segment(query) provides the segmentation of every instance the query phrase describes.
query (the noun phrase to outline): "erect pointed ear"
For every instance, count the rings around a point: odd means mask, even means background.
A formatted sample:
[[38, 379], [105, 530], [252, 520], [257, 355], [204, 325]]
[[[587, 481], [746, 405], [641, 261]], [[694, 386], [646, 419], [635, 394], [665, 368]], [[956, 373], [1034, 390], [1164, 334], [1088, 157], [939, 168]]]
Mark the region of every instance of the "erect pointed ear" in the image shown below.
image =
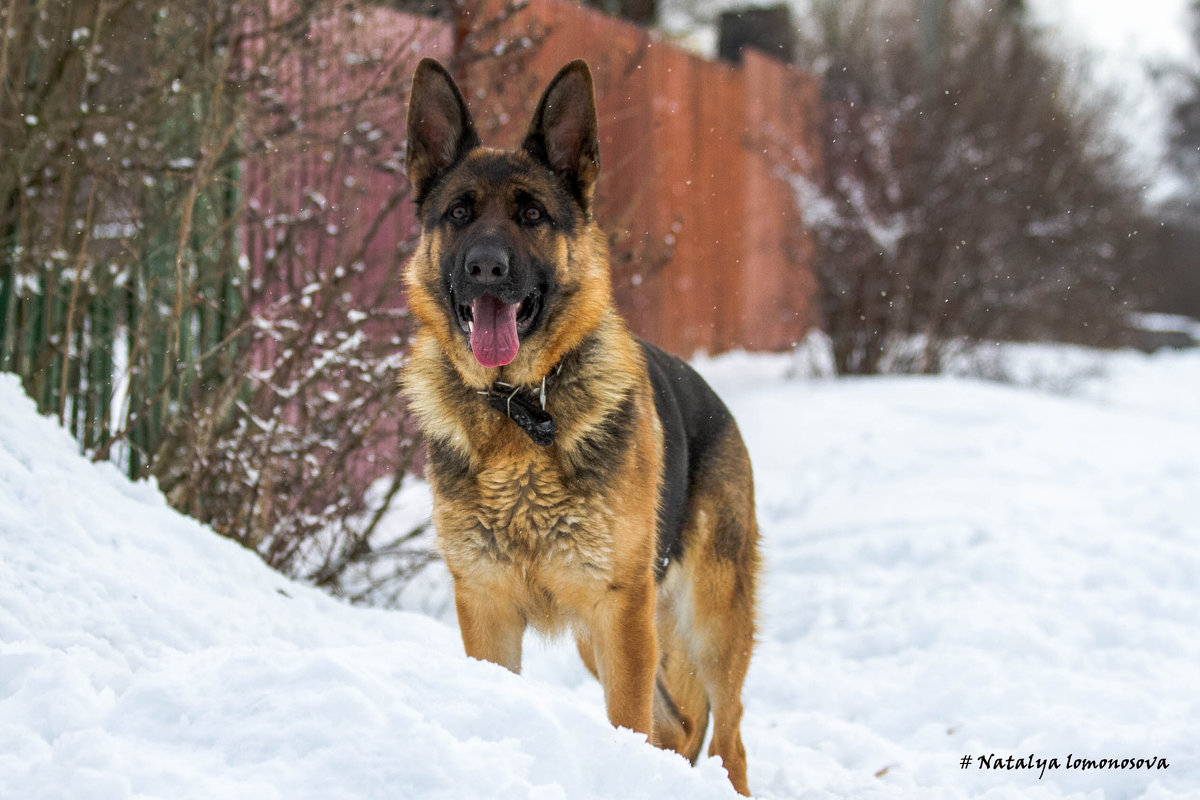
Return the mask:
[[417, 204], [421, 204], [438, 179], [472, 149], [481, 143], [461, 93], [451, 76], [439, 62], [426, 57], [418, 65], [413, 78], [408, 113], [407, 171]]
[[585, 208], [590, 207], [593, 189], [599, 170], [599, 146], [593, 82], [589, 68], [583, 60], [575, 60], [563, 67], [550, 83], [542, 96], [522, 146], [528, 152], [546, 164], [566, 181], [568, 186]]

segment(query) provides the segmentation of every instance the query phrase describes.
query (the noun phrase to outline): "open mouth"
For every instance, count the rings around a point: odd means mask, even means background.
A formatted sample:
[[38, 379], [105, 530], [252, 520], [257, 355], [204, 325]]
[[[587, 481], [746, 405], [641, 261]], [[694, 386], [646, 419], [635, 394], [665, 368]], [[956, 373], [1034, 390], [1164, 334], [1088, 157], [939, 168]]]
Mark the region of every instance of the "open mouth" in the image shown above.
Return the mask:
[[535, 289], [519, 303], [508, 304], [490, 294], [482, 294], [468, 304], [459, 304], [455, 299], [454, 306], [458, 325], [469, 338], [471, 350], [480, 364], [486, 367], [494, 367], [506, 365], [514, 359], [519, 348], [519, 338], [534, 326], [542, 307], [542, 293]]
[[[524, 334], [531, 328], [541, 310], [542, 302], [541, 292], [535, 289], [518, 304], [515, 317], [518, 333]], [[463, 332], [469, 335], [472, 331], [475, 315], [474, 308], [479, 301], [478, 298], [469, 305], [460, 304], [455, 302], [456, 315], [459, 326]]]

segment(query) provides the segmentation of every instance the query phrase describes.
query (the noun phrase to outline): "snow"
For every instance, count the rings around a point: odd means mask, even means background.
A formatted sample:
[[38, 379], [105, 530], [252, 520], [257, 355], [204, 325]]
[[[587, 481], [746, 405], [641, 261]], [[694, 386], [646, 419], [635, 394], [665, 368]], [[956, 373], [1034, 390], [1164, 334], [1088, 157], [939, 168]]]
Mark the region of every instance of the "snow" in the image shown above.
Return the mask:
[[[833, 379], [814, 375], [815, 356], [731, 354], [697, 363], [735, 412], [754, 461], [765, 562], [759, 641], [743, 696], [751, 788], [763, 798], [1188, 798], [1200, 788], [1200, 514], [1200, 351], [1101, 353], [1073, 347], [1002, 347], [1007, 384], [960, 376]], [[0, 798], [733, 797], [718, 762], [704, 759], [697, 769], [606, 723], [599, 689], [566, 643], [528, 642], [523, 676], [462, 656], [443, 567], [432, 565], [399, 598], [407, 611], [350, 607], [269, 571], [254, 555], [171, 511], [151, 483], [130, 484], [110, 465], [88, 463], [54, 422], [37, 417], [10, 375], [0, 384]], [[409, 525], [429, 508], [425, 487], [409, 483], [395, 525]], [[1067, 758], [1165, 759], [1140, 767], [1084, 769]], [[1011, 754], [1013, 769], [993, 768]]]

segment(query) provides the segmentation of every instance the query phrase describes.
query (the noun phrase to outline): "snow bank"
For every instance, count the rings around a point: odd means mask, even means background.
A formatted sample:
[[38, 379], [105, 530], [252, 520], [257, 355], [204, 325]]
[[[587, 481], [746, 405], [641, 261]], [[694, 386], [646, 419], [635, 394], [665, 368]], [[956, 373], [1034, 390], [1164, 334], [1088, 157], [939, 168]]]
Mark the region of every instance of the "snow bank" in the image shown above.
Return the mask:
[[465, 659], [455, 630], [421, 615], [347, 607], [269, 571], [255, 555], [170, 510], [152, 485], [130, 483], [109, 465], [86, 462], [63, 430], [37, 415], [12, 376], [0, 375], [0, 764], [0, 797], [13, 799], [226, 798], [495, 798], [733, 797], [717, 762], [692, 769], [680, 758], [654, 749], [631, 732], [611, 729], [600, 705], [578, 700], [559, 687], [511, 675], [497, 667]]
[[[1200, 354], [1164, 352], [1154, 356], [1041, 347], [1010, 350], [1014, 375], [1050, 374], [1056, 354], [1064, 380], [1047, 389], [946, 377], [789, 381], [785, 374], [747, 384], [738, 374], [769, 375], [757, 356], [741, 355], [702, 366], [739, 418], [755, 464], [768, 575], [763, 600], [763, 638], [747, 683], [747, 745], [753, 776], [766, 797], [1194, 798], [1200, 795], [1200, 409]], [[1079, 769], [1065, 766], [1070, 755], [1091, 759], [1160, 756], [1166, 769]], [[979, 756], [1058, 759], [1058, 769], [981, 769]]]

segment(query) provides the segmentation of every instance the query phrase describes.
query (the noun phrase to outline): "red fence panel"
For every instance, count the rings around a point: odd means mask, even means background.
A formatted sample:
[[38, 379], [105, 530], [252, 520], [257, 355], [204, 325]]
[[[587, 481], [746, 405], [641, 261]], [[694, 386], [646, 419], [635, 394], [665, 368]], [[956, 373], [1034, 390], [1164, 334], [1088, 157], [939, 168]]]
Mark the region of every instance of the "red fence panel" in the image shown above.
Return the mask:
[[660, 41], [634, 25], [564, 0], [534, 0], [509, 22], [505, 35], [541, 34], [543, 40], [524, 73], [512, 83], [506, 107], [509, 122], [498, 131], [497, 145], [515, 146], [542, 88], [559, 68], [574, 57], [586, 59], [596, 79], [602, 158], [597, 216], [614, 244], [614, 289], [617, 302], [636, 333], [682, 355], [731, 349], [780, 350], [794, 345], [814, 324], [812, 250], [787, 184], [777, 173], [807, 171], [815, 166], [787, 163], [799, 147], [811, 157], [818, 153], [814, 132], [819, 108], [816, 81], [793, 68], [750, 50], [740, 65], [710, 61]]

